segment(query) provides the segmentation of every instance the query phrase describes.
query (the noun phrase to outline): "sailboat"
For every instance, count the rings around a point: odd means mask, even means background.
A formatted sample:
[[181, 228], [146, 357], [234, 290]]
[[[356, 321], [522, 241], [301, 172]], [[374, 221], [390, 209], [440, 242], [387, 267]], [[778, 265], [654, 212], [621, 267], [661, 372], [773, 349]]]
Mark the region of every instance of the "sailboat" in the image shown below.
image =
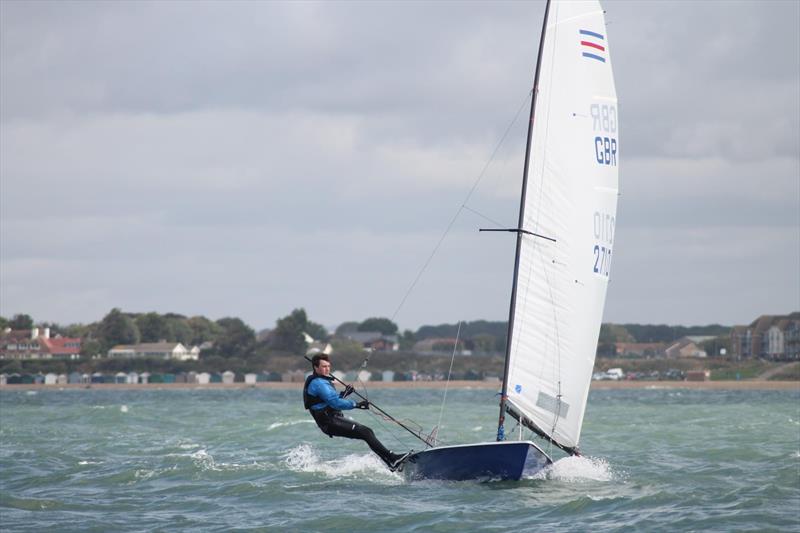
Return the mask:
[[[471, 444], [435, 446], [411, 455], [403, 467], [407, 478], [457, 480], [480, 479], [516, 480], [531, 476], [550, 465], [553, 445], [571, 455], [580, 455], [579, 442], [607, 290], [614, 241], [618, 190], [618, 124], [617, 101], [604, 15], [598, 0], [547, 0], [536, 68], [517, 228], [494, 230], [516, 232], [516, 250], [508, 326], [508, 334], [496, 441]], [[505, 425], [507, 414], [544, 440], [541, 446], [531, 440], [507, 440]]]

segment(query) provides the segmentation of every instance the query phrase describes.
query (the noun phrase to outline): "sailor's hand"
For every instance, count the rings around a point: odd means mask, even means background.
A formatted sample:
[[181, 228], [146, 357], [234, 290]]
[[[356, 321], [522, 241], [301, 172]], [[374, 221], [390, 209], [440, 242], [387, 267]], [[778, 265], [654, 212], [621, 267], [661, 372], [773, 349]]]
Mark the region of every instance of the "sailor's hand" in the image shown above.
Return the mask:
[[347, 397], [355, 391], [354, 387], [351, 385], [346, 385], [345, 389], [340, 394], [340, 398], [345, 398]]
[[359, 409], [369, 409], [369, 403], [367, 400], [363, 400], [357, 403], [356, 403], [355, 407]]

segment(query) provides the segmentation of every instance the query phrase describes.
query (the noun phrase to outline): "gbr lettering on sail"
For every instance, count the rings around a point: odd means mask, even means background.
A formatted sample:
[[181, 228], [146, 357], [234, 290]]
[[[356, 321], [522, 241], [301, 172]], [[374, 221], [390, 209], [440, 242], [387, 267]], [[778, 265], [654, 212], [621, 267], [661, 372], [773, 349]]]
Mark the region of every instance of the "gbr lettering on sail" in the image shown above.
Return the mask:
[[[593, 103], [590, 107], [590, 114], [594, 139], [595, 160], [597, 164], [606, 167], [617, 167], [617, 113], [615, 105]], [[592, 269], [594, 274], [609, 277], [615, 228], [615, 217], [611, 214], [599, 210], [594, 212], [593, 221], [593, 234], [594, 238], [593, 253], [593, 264]]]

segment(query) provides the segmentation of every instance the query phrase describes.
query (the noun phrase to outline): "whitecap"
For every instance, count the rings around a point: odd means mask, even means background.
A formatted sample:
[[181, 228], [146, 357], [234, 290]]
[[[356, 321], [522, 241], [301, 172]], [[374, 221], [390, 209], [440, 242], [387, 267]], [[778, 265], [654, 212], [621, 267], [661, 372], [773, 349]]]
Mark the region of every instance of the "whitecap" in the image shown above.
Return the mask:
[[314, 420], [303, 419], [305, 420], [298, 420], [286, 422], [276, 422], [270, 425], [267, 429], [267, 432], [277, 428], [302, 424], [314, 423]]
[[570, 456], [558, 460], [553, 464], [534, 475], [531, 479], [544, 479], [568, 482], [599, 481], [611, 481], [614, 477], [613, 473], [607, 461], [599, 458]]
[[[216, 461], [214, 457], [204, 449], [200, 449], [188, 455], [201, 470], [214, 471], [239, 470], [249, 468], [265, 469], [267, 465], [261, 463], [255, 462], [249, 464], [220, 462]], [[168, 456], [181, 456], [185, 457], [185, 454], [168, 454]]]
[[332, 478], [350, 477], [364, 475], [371, 477], [378, 475], [382, 478], [396, 481], [402, 479], [399, 474], [390, 472], [382, 462], [373, 454], [353, 454], [344, 456], [340, 459], [326, 460], [321, 459], [311, 445], [303, 443], [288, 451], [284, 456], [284, 463], [291, 470], [296, 472], [317, 473]]
[[122, 405], [120, 408], [120, 412], [125, 413], [126, 413], [130, 410], [129, 409], [127, 405]]
[[483, 426], [476, 426], [471, 430], [474, 432], [482, 431], [483, 430]]
[[26, 395], [31, 396], [37, 395], [38, 393], [38, 391], [36, 391], [28, 390], [27, 392], [26, 390]]
[[82, 460], [84, 461], [79, 461], [78, 465], [93, 465], [102, 464], [102, 461], [96, 461]]

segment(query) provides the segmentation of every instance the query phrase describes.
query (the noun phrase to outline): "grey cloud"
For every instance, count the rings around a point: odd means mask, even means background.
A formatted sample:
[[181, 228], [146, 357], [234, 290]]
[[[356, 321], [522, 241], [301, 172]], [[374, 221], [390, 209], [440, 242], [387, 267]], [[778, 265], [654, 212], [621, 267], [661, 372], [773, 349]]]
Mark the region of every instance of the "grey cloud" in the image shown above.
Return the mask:
[[[376, 3], [5, 2], [0, 2], [0, 258], [3, 274], [0, 314], [29, 312], [38, 318], [63, 321], [99, 319], [110, 307], [240, 316], [258, 328], [302, 304], [314, 319], [323, 323], [391, 313], [473, 183], [517, 109], [525, 109], [468, 206], [506, 226], [515, 224], [527, 111], [543, 4], [514, 2]], [[622, 181], [617, 256], [606, 318], [613, 321], [726, 322], [749, 320], [754, 313], [783, 311], [796, 305], [798, 260], [791, 247], [798, 242], [799, 48], [796, 28], [800, 7], [796, 2], [607, 2], [606, 7], [621, 110]], [[467, 209], [398, 318], [403, 327], [458, 319], [505, 318], [513, 247], [508, 240], [475, 232], [490, 223]], [[744, 279], [752, 287], [739, 305], [726, 294]]]

